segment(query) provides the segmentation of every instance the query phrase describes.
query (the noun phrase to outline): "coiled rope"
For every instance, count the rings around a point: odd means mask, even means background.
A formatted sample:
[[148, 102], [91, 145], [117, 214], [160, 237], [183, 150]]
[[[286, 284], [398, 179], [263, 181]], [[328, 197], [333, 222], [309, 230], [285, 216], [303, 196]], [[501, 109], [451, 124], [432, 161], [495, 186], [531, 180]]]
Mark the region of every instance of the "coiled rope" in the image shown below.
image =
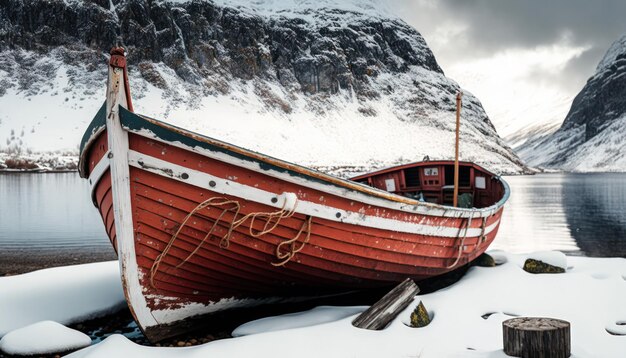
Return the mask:
[[[213, 233], [220, 222], [224, 222], [228, 228], [225, 234], [220, 239], [219, 246], [225, 249], [229, 247], [233, 231], [250, 219], [249, 236], [258, 238], [272, 231], [278, 226], [282, 219], [290, 218], [294, 215], [298, 202], [296, 196], [292, 194], [295, 202], [288, 206], [288, 198], [286, 197], [282, 207], [274, 212], [253, 212], [236, 219], [240, 215], [241, 205], [238, 201], [220, 197], [212, 197], [197, 205], [183, 220], [160, 255], [158, 255], [150, 270], [150, 284], [155, 289], [154, 278], [159, 269], [162, 262], [173, 246], [179, 235], [190, 219], [199, 212], [204, 209], [218, 208], [222, 210], [204, 237], [190, 254], [174, 268], [179, 268], [198, 252], [202, 246]], [[270, 262], [274, 266], [283, 266], [293, 258], [296, 253], [300, 252], [309, 241], [311, 232], [312, 216], [307, 216], [297, 234], [291, 239], [280, 242], [276, 247], [275, 254], [279, 262]], [[261, 230], [254, 230], [254, 226], [256, 219], [265, 221]], [[230, 212], [234, 215], [230, 221], [224, 221], [225, 214]], [[304, 240], [298, 245], [298, 239], [306, 232]]]

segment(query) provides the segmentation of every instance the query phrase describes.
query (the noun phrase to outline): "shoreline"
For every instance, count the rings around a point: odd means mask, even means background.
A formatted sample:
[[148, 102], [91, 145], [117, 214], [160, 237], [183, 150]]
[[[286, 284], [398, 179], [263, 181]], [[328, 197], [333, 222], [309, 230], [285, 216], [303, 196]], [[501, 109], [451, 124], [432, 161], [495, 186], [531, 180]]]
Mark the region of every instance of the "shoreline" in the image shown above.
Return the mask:
[[0, 169], [0, 174], [33, 174], [62, 173], [78, 173], [78, 170], [74, 169]]
[[31, 250], [27, 249], [21, 250], [13, 250], [9, 251], [5, 250], [0, 251], [0, 277], [17, 275], [47, 268], [66, 266], [98, 262], [117, 260], [117, 256], [113, 250], [96, 250], [90, 249], [69, 250], [65, 249], [53, 250]]

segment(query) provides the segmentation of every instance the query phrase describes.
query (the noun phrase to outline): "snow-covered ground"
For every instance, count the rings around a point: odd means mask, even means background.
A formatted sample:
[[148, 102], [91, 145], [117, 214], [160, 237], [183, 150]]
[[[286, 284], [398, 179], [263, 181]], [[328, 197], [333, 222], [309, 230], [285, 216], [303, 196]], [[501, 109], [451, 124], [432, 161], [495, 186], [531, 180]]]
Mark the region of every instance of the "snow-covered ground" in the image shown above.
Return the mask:
[[12, 331], [40, 321], [49, 320], [64, 324], [69, 324], [94, 318], [118, 311], [127, 305], [122, 291], [118, 262], [105, 262], [46, 269], [20, 275], [0, 278], [0, 337]]
[[[492, 255], [500, 265], [496, 267], [474, 267], [456, 284], [430, 294], [418, 295], [412, 304], [383, 331], [369, 331], [352, 327], [351, 320], [366, 307], [319, 307], [309, 311], [250, 322], [239, 327], [234, 334], [237, 338], [214, 341], [200, 346], [177, 348], [145, 347], [134, 343], [120, 335], [114, 335], [97, 344], [74, 353], [70, 357], [110, 357], [114, 356], [151, 357], [337, 357], [506, 357], [502, 350], [502, 321], [515, 316], [542, 316], [563, 319], [571, 323], [572, 357], [623, 357], [626, 348], [626, 258], [599, 258], [567, 257], [557, 252], [517, 255], [493, 250]], [[50, 269], [13, 277], [0, 278], [0, 311], [5, 335], [8, 327], [16, 329], [28, 324], [33, 320], [50, 319], [66, 322], [85, 316], [86, 311], [79, 312], [72, 307], [78, 302], [90, 302], [98, 296], [88, 314], [110, 311], [112, 303], [121, 298], [105, 300], [100, 297], [104, 291], [117, 295], [121, 294], [120, 286], [94, 292], [94, 285], [119, 279], [115, 262]], [[529, 274], [521, 268], [526, 257], [534, 257], [568, 268], [565, 274]], [[433, 318], [431, 325], [423, 328], [409, 328], [409, 315], [421, 299]], [[29, 304], [33, 302], [52, 302], [51, 296], [58, 296], [61, 291], [72, 301], [53, 307], [48, 305], [39, 310]], [[5, 295], [22, 299], [3, 300]]]
[[84, 333], [71, 329], [53, 321], [41, 321], [13, 331], [5, 335], [0, 341], [0, 351], [14, 355], [51, 354], [70, 351], [86, 347], [91, 344], [91, 338]]

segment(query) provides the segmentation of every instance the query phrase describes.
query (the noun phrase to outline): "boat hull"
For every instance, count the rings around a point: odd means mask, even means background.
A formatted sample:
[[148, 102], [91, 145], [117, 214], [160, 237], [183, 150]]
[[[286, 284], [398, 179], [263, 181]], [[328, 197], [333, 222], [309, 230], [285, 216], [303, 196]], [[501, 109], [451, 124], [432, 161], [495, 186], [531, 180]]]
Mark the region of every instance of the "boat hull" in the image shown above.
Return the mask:
[[[133, 265], [138, 273], [138, 283], [124, 286], [126, 290], [138, 290], [156, 324], [142, 324], [140, 316], [138, 322], [150, 340], [156, 341], [181, 332], [181, 327], [194, 328], [195, 317], [223, 310], [359, 289], [389, 286], [408, 277], [419, 280], [443, 274], [467, 263], [483, 253], [496, 236], [503, 209], [471, 214], [476, 218], [432, 215], [365, 203], [347, 195], [349, 189], [330, 194], [315, 178], [294, 180], [293, 174], [276, 175], [276, 171], [249, 164], [252, 169], [231, 164], [242, 159], [217, 151], [167, 141], [151, 132], [153, 124], [146, 121], [140, 130], [128, 128], [128, 155], [133, 236], [121, 239], [132, 240], [135, 255], [127, 265]], [[113, 246], [118, 248], [111, 184], [116, 180], [107, 168], [100, 175], [94, 170], [107, 161], [107, 134], [105, 130], [95, 140], [89, 154], [89, 172], [93, 174], [93, 197]], [[297, 196], [297, 205], [290, 216], [282, 218], [272, 230], [259, 236], [267, 221], [262, 217], [245, 220], [231, 231], [232, 223], [254, 213], [276, 213], [283, 209], [279, 200], [273, 203], [271, 199], [284, 197], [286, 192]], [[222, 207], [208, 207], [189, 216], [198, 206], [212, 198], [237, 204], [240, 212], [224, 211]], [[302, 248], [286, 261], [277, 254], [277, 246], [295, 238], [296, 248]], [[290, 254], [283, 244], [282, 254]], [[400, 227], [393, 231], [394, 222]]]
[[105, 229], [119, 257], [122, 284], [130, 310], [148, 339], [156, 341], [178, 334], [202, 324], [201, 317], [235, 308], [290, 301], [360, 289], [389, 286], [408, 278], [420, 280], [446, 273], [469, 262], [484, 252], [496, 236], [508, 190], [506, 183], [494, 176], [483, 185], [502, 199], [485, 208], [458, 208], [425, 202], [328, 175], [181, 129], [171, 125], [132, 113], [124, 49], [115, 48], [111, 51], [106, 101], [88, 128], [81, 144], [79, 171], [90, 182], [92, 199], [102, 218]]

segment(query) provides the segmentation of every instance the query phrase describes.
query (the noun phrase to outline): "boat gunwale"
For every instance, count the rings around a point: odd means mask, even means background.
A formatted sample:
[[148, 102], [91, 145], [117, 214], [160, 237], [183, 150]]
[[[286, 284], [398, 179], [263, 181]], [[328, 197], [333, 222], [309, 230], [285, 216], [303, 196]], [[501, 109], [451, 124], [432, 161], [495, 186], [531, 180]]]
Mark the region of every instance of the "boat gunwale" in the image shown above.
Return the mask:
[[[409, 205], [413, 207], [424, 207], [438, 210], [459, 212], [463, 214], [479, 213], [479, 217], [489, 216], [498, 211], [506, 202], [510, 195], [510, 188], [507, 182], [500, 176], [492, 173], [477, 165], [473, 164], [490, 174], [503, 185], [504, 193], [498, 202], [485, 208], [466, 208], [454, 207], [433, 203], [423, 202], [395, 194], [354, 181], [341, 178], [306, 167], [276, 158], [213, 138], [202, 135], [162, 121], [122, 109], [120, 115], [122, 121], [125, 128], [133, 133], [146, 137], [147, 136], [139, 131], [143, 129], [150, 131], [153, 136], [149, 138], [161, 141], [167, 144], [177, 146], [174, 142], [162, 138], [148, 127], [134, 128], [130, 126], [129, 115], [131, 115], [147, 124], [156, 126], [162, 129], [192, 140], [210, 145], [243, 157], [242, 159], [255, 161], [262, 165], [268, 165], [285, 171], [290, 175], [295, 174], [306, 179], [316, 181], [326, 185], [332, 185], [341, 189], [350, 189], [354, 191], [391, 202]], [[181, 142], [183, 148], [197, 153], [191, 145]], [[404, 212], [416, 212], [410, 208], [404, 208]], [[419, 163], [415, 162], [410, 164], [405, 164], [398, 167]], [[391, 167], [383, 170], [394, 169]], [[430, 214], [434, 216], [440, 215]]]

